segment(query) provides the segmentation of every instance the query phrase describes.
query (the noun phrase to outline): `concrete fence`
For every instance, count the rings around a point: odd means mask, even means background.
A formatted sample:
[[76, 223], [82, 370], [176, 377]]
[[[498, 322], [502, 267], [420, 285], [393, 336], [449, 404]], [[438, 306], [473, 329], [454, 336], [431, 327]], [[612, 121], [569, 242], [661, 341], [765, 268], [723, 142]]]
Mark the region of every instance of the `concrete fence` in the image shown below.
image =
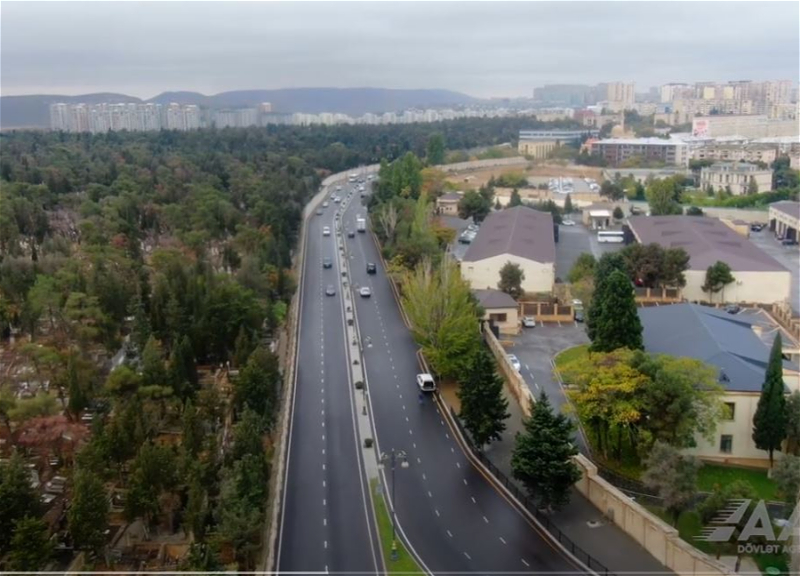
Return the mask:
[[519, 316], [534, 316], [537, 321], [544, 322], [572, 322], [574, 318], [574, 308], [570, 305], [561, 305], [556, 303], [531, 301], [519, 301]]
[[531, 413], [531, 402], [535, 400], [528, 387], [520, 375], [511, 365], [507, 357], [505, 350], [491, 331], [483, 323], [483, 333], [486, 341], [490, 349], [495, 357], [511, 393], [515, 399], [526, 418], [530, 417]]
[[512, 166], [527, 166], [528, 160], [523, 157], [514, 157], [510, 158], [480, 160], [449, 164], [438, 166], [436, 168], [448, 173], [475, 170], [481, 170], [489, 168], [498, 168]]
[[580, 454], [573, 458], [583, 476], [574, 487], [604, 514], [608, 521], [612, 522], [630, 536], [662, 564], [667, 568], [682, 576], [719, 576], [733, 574], [725, 565], [681, 539], [677, 530], [653, 514], [598, 475], [597, 467], [585, 457]]

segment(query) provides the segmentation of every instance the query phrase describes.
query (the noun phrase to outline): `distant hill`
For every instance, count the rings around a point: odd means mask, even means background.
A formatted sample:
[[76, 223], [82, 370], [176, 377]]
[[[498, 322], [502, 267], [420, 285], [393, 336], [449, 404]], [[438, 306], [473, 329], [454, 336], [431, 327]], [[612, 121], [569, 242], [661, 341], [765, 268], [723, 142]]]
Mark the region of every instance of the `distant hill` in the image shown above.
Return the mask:
[[[475, 104], [480, 100], [464, 94], [447, 90], [429, 89], [412, 90], [371, 88], [288, 88], [272, 90], [244, 90], [225, 92], [210, 96], [187, 91], [166, 92], [143, 102], [192, 104], [207, 108], [250, 107], [269, 101], [275, 111], [312, 113], [335, 112], [357, 116], [369, 112], [376, 113], [401, 110], [414, 107]], [[141, 99], [121, 94], [98, 93], [76, 96], [43, 95], [0, 96], [0, 125], [3, 129], [18, 128], [49, 128], [49, 105], [58, 102], [74, 103], [129, 102], [142, 102]]]

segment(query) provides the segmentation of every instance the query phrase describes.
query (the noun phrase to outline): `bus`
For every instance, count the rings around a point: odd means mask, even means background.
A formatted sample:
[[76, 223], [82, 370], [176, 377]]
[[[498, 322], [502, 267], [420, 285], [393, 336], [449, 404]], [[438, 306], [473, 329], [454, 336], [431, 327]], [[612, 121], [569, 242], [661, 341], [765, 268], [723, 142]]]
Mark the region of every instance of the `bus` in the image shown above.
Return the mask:
[[624, 243], [624, 231], [614, 231], [602, 230], [597, 233], [598, 242], [603, 243]]

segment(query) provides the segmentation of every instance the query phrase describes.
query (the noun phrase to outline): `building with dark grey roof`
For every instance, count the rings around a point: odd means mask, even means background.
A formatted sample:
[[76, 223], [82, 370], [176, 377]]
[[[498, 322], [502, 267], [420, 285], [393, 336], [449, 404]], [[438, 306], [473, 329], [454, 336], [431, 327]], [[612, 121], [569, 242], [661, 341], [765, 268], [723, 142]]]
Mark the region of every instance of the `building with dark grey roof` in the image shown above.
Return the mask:
[[474, 289], [496, 289], [500, 278], [500, 269], [508, 262], [517, 263], [525, 274], [521, 285], [525, 291], [531, 293], [551, 292], [554, 280], [555, 247], [553, 222], [551, 213], [538, 211], [524, 206], [520, 206], [491, 213], [484, 221], [463, 258], [461, 266], [462, 276], [469, 281]]
[[[752, 440], [752, 421], [764, 379], [775, 327], [764, 324], [761, 315], [738, 314], [732, 315], [715, 308], [688, 303], [668, 306], [641, 308], [639, 314], [643, 328], [643, 339], [646, 352], [698, 359], [715, 369], [718, 382], [723, 389], [722, 400], [726, 405], [727, 414], [720, 422], [711, 439], [696, 437], [697, 447], [688, 451], [706, 459], [721, 460], [743, 464], [763, 464], [769, 454], [756, 448]], [[799, 388], [797, 365], [784, 361], [784, 377], [787, 393]], [[766, 338], [765, 333], [773, 333], [771, 338]]]
[[770, 229], [774, 231], [779, 237], [791, 239], [796, 241], [800, 239], [800, 202], [792, 201], [779, 201], [769, 205], [769, 219]]
[[[690, 256], [689, 269], [685, 272], [686, 284], [682, 294], [687, 300], [702, 302], [736, 302], [770, 304], [788, 300], [791, 293], [791, 274], [785, 267], [746, 238], [716, 218], [689, 216], [633, 216], [628, 219], [628, 223], [637, 241], [642, 244], [656, 243], [665, 248], [683, 248]], [[735, 281], [724, 287], [719, 293], [711, 294], [703, 290], [707, 268], [719, 261], [724, 262], [731, 268]]]
[[472, 291], [480, 303], [485, 312], [483, 319], [490, 321], [498, 328], [500, 332], [507, 334], [515, 334], [519, 331], [518, 308], [517, 302], [508, 294], [499, 290], [491, 289], [480, 289]]

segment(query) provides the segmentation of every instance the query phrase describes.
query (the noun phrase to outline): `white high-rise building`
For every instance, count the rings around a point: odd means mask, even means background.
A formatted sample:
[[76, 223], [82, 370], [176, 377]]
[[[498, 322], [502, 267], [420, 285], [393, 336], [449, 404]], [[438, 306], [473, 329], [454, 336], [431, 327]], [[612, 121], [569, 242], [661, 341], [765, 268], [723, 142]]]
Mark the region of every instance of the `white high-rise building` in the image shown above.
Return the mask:
[[51, 104], [49, 108], [50, 112], [50, 126], [52, 130], [61, 131], [69, 131], [69, 124], [70, 118], [69, 116], [70, 110], [68, 105], [64, 103], [58, 103], [54, 104]]

